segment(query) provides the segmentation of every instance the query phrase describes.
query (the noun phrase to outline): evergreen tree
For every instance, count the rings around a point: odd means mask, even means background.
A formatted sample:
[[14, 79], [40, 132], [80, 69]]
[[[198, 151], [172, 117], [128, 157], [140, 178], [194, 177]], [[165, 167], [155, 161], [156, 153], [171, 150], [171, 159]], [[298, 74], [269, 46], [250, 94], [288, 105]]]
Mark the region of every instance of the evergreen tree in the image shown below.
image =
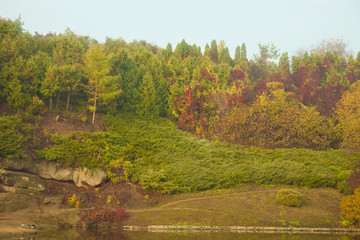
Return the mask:
[[246, 47], [245, 43], [242, 43], [240, 54], [240, 59], [244, 61], [248, 60], [247, 59], [247, 54]]
[[142, 78], [142, 82], [140, 86], [140, 102], [137, 108], [138, 115], [139, 114], [145, 116], [150, 116], [152, 117], [158, 115], [158, 106], [156, 103], [156, 93], [152, 75], [148, 72], [146, 72]]
[[210, 57], [210, 49], [209, 44], [206, 44], [204, 51], [204, 56], [206, 56]]
[[281, 56], [279, 60], [279, 71], [283, 73], [289, 73], [290, 71], [290, 65], [289, 61], [288, 54], [287, 52], [284, 52]]
[[171, 43], [168, 43], [165, 51], [165, 56], [167, 60], [172, 56], [173, 50], [172, 52], [172, 47]]
[[217, 63], [218, 57], [218, 49], [216, 40], [212, 40], [210, 50], [210, 56], [211, 60], [215, 62], [216, 63]]
[[226, 47], [221, 51], [220, 58], [220, 62], [225, 63], [227, 63], [231, 65], [232, 61], [229, 51], [228, 47]]
[[294, 75], [298, 74], [298, 72], [300, 61], [301, 60], [300, 57], [294, 56], [292, 58], [291, 64], [291, 68], [292, 74], [296, 74]]
[[85, 73], [88, 79], [88, 91], [90, 95], [89, 101], [93, 102], [93, 106], [88, 106], [93, 113], [92, 124], [94, 124], [95, 120], [96, 109], [99, 101], [105, 104], [119, 95], [121, 91], [118, 85], [118, 78], [116, 78], [109, 76], [110, 68], [107, 57], [104, 52], [104, 48], [103, 45], [97, 44], [92, 44], [86, 54], [85, 59]]
[[239, 60], [241, 55], [241, 49], [239, 45], [238, 45], [235, 50], [235, 60]]

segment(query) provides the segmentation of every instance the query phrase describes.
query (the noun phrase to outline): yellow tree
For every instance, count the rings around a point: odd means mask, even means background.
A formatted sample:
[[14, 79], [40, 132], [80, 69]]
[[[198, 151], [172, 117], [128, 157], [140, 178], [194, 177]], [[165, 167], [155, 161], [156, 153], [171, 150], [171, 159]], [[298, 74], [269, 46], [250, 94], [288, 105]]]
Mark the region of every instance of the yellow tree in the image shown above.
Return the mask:
[[344, 94], [338, 104], [337, 103], [336, 113], [340, 128], [342, 131], [342, 136], [343, 140], [342, 144], [344, 148], [355, 150], [360, 150], [360, 82], [358, 81], [352, 85], [349, 91]]
[[99, 44], [92, 44], [86, 54], [85, 59], [85, 67], [84, 71], [87, 77], [88, 81], [88, 92], [90, 96], [89, 101], [93, 103], [89, 108], [93, 114], [92, 120], [92, 124], [94, 124], [97, 105], [99, 101], [105, 104], [112, 100], [116, 97], [121, 93], [120, 84], [118, 80], [120, 76], [109, 76], [110, 68], [108, 58], [104, 52], [104, 46]]

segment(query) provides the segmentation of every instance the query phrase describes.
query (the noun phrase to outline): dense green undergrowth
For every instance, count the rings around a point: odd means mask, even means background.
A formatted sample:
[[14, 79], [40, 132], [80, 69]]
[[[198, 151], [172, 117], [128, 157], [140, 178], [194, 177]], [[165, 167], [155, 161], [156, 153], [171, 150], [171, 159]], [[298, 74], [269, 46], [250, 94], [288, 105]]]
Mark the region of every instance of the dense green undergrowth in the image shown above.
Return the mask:
[[306, 149], [278, 149], [272, 150], [256, 148], [245, 148], [241, 146], [225, 143], [200, 140], [177, 129], [171, 121], [162, 118], [150, 119], [141, 119], [135, 116], [125, 114], [107, 118], [107, 122], [112, 128], [112, 132], [120, 135], [127, 149], [123, 158], [132, 162], [134, 169], [132, 179], [142, 184], [145, 188], [158, 190], [167, 193], [200, 191], [209, 189], [229, 187], [241, 183], [276, 184], [290, 184], [307, 187], [340, 187], [348, 177], [351, 171], [356, 166], [360, 153], [349, 153], [338, 150], [317, 151]]
[[107, 116], [106, 121], [109, 127], [109, 133], [75, 133], [70, 137], [53, 136], [54, 147], [39, 152], [39, 157], [50, 160], [58, 160], [70, 166], [84, 166], [92, 168], [102, 167], [110, 169], [109, 166], [126, 168], [128, 177], [130, 175], [132, 181], [142, 184], [144, 188], [155, 190], [165, 193], [193, 192], [219, 188], [225, 188], [242, 183], [273, 184], [287, 184], [312, 188], [323, 187], [341, 188], [351, 171], [357, 164], [360, 153], [353, 153], [337, 150], [317, 151], [306, 149], [275, 149], [245, 148], [239, 145], [219, 142], [210, 142], [206, 140], [200, 140], [176, 128], [175, 124], [169, 120], [162, 118], [154, 118], [148, 119], [128, 114], [120, 114], [115, 116]]
[[24, 144], [23, 144], [26, 139], [25, 135], [26, 131], [26, 127], [19, 118], [11, 116], [0, 116], [0, 158], [4, 157], [11, 158], [21, 157], [24, 151]]

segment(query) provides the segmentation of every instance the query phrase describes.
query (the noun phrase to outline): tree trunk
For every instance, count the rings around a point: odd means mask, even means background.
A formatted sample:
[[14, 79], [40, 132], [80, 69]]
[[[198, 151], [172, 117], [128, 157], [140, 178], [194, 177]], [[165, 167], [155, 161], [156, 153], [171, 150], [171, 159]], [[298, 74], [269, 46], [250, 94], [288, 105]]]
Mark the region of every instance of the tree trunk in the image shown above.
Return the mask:
[[58, 106], [60, 97], [60, 92], [57, 97], [56, 110], [58, 110]]
[[50, 113], [52, 110], [52, 95], [50, 98], [50, 105], [49, 103], [50, 107]]
[[68, 92], [67, 100], [67, 104], [66, 111], [68, 111], [70, 98], [70, 92]]
[[93, 115], [92, 122], [93, 126], [94, 125], [95, 119], [96, 106], [97, 96], [97, 85], [95, 89], [94, 105]]

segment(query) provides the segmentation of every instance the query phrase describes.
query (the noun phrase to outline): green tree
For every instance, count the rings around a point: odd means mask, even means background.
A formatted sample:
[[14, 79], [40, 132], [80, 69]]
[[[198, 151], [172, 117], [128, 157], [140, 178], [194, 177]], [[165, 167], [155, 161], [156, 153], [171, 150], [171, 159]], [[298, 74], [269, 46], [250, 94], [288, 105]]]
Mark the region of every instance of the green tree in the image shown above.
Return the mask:
[[269, 44], [261, 45], [263, 44], [258, 44], [259, 49], [260, 51], [259, 55], [255, 55], [255, 60], [258, 62], [262, 64], [267, 64], [269, 59], [277, 59], [279, 56], [279, 51], [274, 44]]
[[113, 77], [109, 75], [110, 71], [110, 68], [108, 59], [104, 52], [104, 46], [99, 44], [94, 43], [90, 47], [85, 56], [85, 74], [88, 80], [88, 92], [90, 95], [89, 101], [93, 102], [93, 106], [88, 106], [93, 113], [92, 122], [93, 125], [95, 122], [96, 109], [99, 102], [103, 102], [101, 103], [106, 104], [111, 100], [118, 96], [121, 92], [119, 84], [118, 77]]
[[242, 43], [240, 55], [240, 59], [244, 61], [248, 60], [247, 59], [247, 54], [246, 47], [245, 43]]
[[206, 56], [210, 57], [210, 49], [209, 44], [206, 44], [204, 51], [204, 56]]
[[152, 75], [148, 72], [147, 71], [143, 77], [143, 78], [142, 82], [140, 86], [140, 103], [137, 110], [140, 115], [146, 116], [150, 116], [152, 117], [158, 115], [158, 106], [156, 103], [156, 92], [154, 84]]
[[290, 64], [288, 56], [288, 53], [286, 52], [284, 52], [281, 56], [279, 60], [279, 71], [282, 73], [289, 73], [290, 71]]
[[238, 45], [235, 50], [235, 60], [239, 60], [241, 55], [241, 49], [239, 45]]
[[168, 43], [165, 51], [165, 56], [167, 60], [172, 56], [173, 52], [171, 43]]
[[217, 63], [218, 57], [218, 48], [216, 40], [212, 40], [210, 50], [210, 57], [213, 62]]
[[230, 65], [232, 64], [232, 60], [230, 55], [228, 47], [224, 47], [224, 48], [221, 52], [219, 60], [220, 60], [220, 62], [224, 63], [228, 63]]
[[81, 42], [80, 38], [68, 29], [67, 29], [64, 35], [59, 43], [62, 50], [62, 62], [61, 66], [63, 74], [63, 80], [62, 78], [63, 85], [63, 89], [67, 94], [67, 99], [66, 110], [68, 110], [70, 102], [70, 97], [74, 92], [78, 90], [83, 73], [82, 72], [83, 62], [83, 58], [85, 50], [85, 45]]

